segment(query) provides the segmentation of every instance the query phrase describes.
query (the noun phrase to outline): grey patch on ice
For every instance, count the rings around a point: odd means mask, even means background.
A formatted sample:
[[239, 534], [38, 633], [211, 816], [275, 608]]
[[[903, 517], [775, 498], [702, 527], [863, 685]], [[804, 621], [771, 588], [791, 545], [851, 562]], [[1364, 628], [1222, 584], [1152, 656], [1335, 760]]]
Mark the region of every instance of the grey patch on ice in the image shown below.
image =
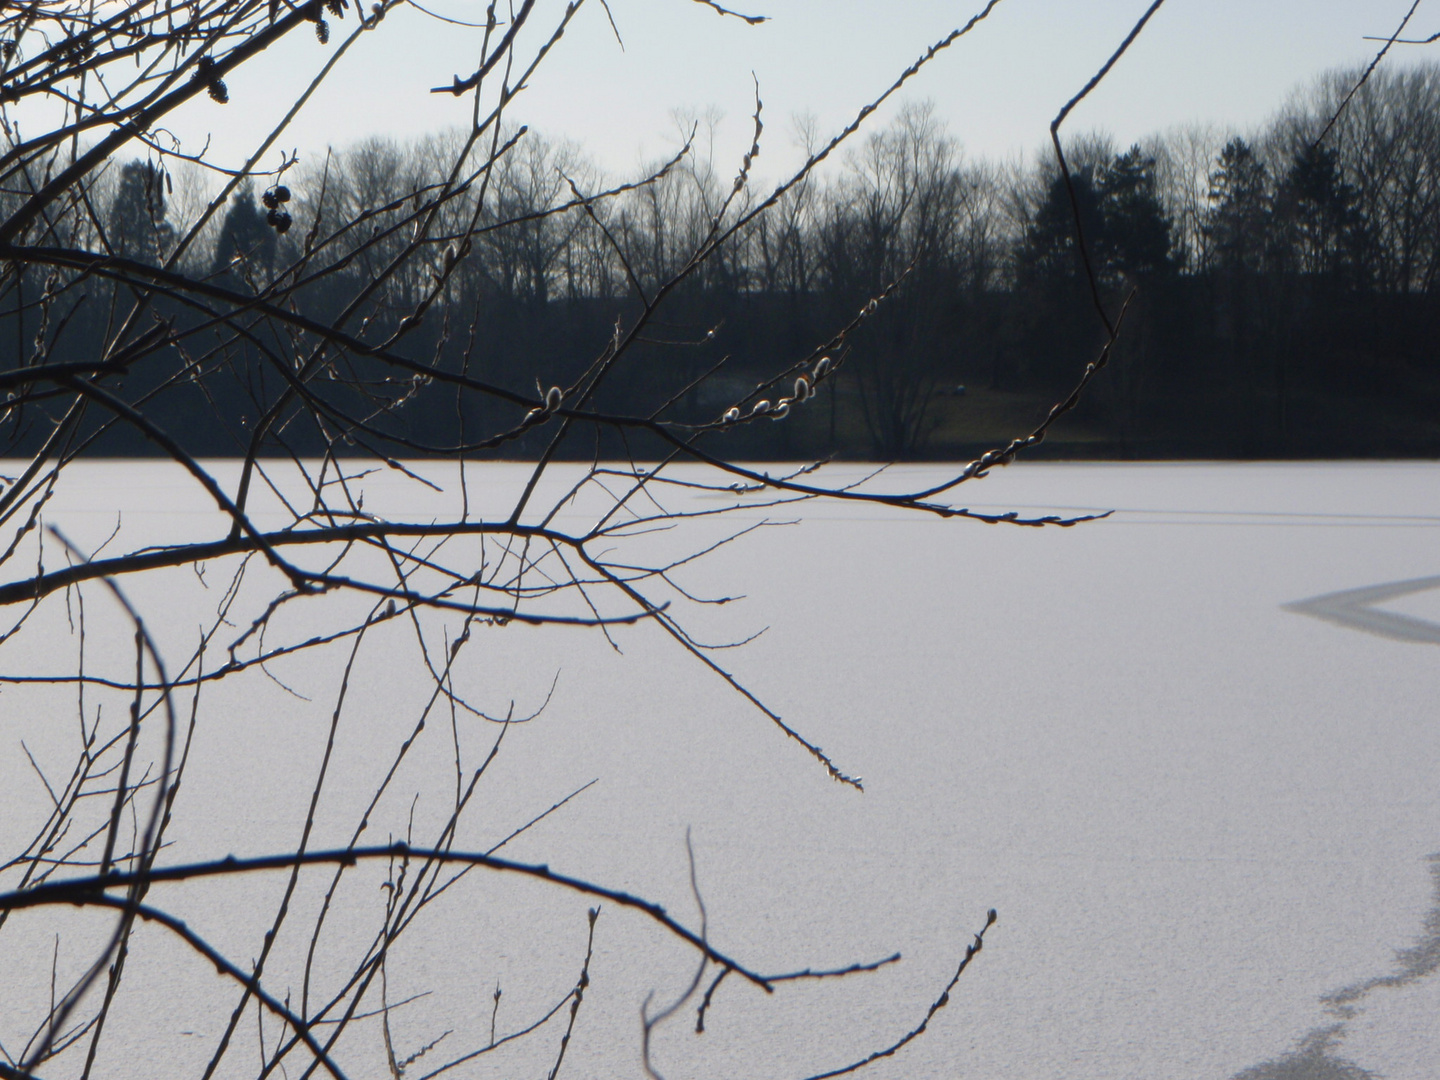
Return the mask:
[[1375, 1075], [1352, 1063], [1333, 1056], [1331, 1052], [1339, 1041], [1342, 1024], [1318, 1029], [1307, 1035], [1295, 1052], [1285, 1057], [1257, 1065], [1235, 1075], [1234, 1080], [1377, 1080]]
[[[1395, 969], [1390, 973], [1363, 980], [1326, 995], [1320, 1001], [1339, 1022], [1312, 1031], [1304, 1037], [1295, 1051], [1287, 1056], [1257, 1065], [1236, 1074], [1233, 1080], [1379, 1080], [1376, 1075], [1334, 1054], [1344, 1035], [1345, 1023], [1360, 1012], [1360, 1003], [1374, 990], [1400, 988], [1419, 981], [1440, 971], [1440, 852], [1428, 857], [1433, 884], [1432, 905], [1425, 918], [1421, 935], [1413, 945], [1397, 952]], [[1440, 579], [1426, 579], [1439, 584]]]
[[1322, 1001], [1330, 1012], [1343, 1019], [1353, 1016], [1357, 1010], [1357, 1003], [1375, 989], [1403, 987], [1440, 971], [1440, 852], [1428, 857], [1434, 886], [1431, 909], [1427, 914], [1421, 936], [1414, 945], [1396, 953], [1396, 970], [1389, 974], [1365, 980], [1327, 995]]
[[1354, 629], [1401, 641], [1440, 644], [1440, 624], [1401, 614], [1380, 610], [1376, 605], [1401, 596], [1440, 587], [1440, 576], [1427, 577], [1331, 593], [1282, 605], [1285, 610], [1308, 615]]

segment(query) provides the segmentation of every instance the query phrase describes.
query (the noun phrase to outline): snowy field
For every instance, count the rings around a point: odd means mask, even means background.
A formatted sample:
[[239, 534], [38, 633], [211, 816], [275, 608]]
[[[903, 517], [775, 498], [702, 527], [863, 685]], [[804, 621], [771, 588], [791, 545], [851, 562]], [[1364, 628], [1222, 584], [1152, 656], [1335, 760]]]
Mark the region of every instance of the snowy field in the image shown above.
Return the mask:
[[[1114, 514], [1068, 530], [991, 526], [832, 503], [738, 512], [732, 523], [796, 522], [751, 533], [680, 572], [686, 591], [746, 598], [685, 615], [697, 636], [714, 642], [767, 631], [722, 660], [744, 683], [866, 785], [863, 795], [840, 786], [739, 696], [650, 627], [617, 630], [618, 653], [596, 633], [511, 626], [486, 632], [459, 681], [493, 713], [527, 712], [556, 687], [541, 717], [508, 732], [461, 848], [485, 847], [593, 779], [597, 782], [505, 849], [513, 857], [645, 895], [698, 926], [684, 842], [689, 828], [712, 943], [770, 972], [904, 956], [903, 962], [838, 984], [792, 984], [771, 997], [727, 980], [696, 1036], [693, 1010], [656, 1033], [655, 1062], [667, 1077], [802, 1077], [844, 1064], [916, 1025], [992, 906], [1000, 920], [926, 1035], [864, 1076], [1004, 1080], [1433, 1080], [1440, 1039], [1440, 464], [1017, 465], [963, 491], [973, 509]], [[497, 983], [500, 1033], [522, 1027], [572, 986], [585, 949], [585, 902], [542, 886], [475, 878], [434, 906], [389, 966], [390, 1000], [432, 991], [391, 1016], [402, 1054], [451, 1033], [405, 1075], [415, 1078], [485, 1042]], [[293, 848], [335, 708], [336, 665], [306, 659], [205, 698], [164, 862]], [[146, 928], [98, 1058], [96, 1076], [199, 1076], [237, 997], [212, 967]], [[639, 916], [606, 906], [597, 924], [589, 990], [564, 1065], [571, 1077], [638, 1077], [641, 1002], [672, 998], [693, 974], [692, 957]], [[342, 843], [429, 691], [400, 621], [375, 633], [356, 664], [314, 844]], [[167, 465], [96, 463], [76, 467], [45, 511], [78, 545], [94, 547], [122, 520], [117, 546], [220, 530], [187, 477]], [[0, 690], [0, 839], [8, 852], [47, 797], [20, 744], [45, 768], [65, 768], [75, 690]], [[96, 925], [67, 912], [62, 924], [18, 916], [0, 930], [0, 1040], [9, 1048], [47, 999], [53, 949], [62, 972], [83, 966]], [[170, 885], [157, 897], [243, 967], [257, 954], [284, 875], [224, 888]], [[484, 757], [494, 725], [447, 718], [427, 727], [403, 797], [370, 839], [424, 832], [453, 796], [453, 747]], [[177, 653], [214, 605], [189, 569], [129, 588], [146, 619]], [[74, 670], [64, 599], [55, 596], [27, 632], [0, 645], [0, 673]], [[373, 877], [326, 932], [326, 955], [341, 968], [351, 941], [369, 941], [384, 899]], [[376, 1021], [341, 1047], [351, 1077], [386, 1076]], [[298, 997], [307, 933], [278, 944], [270, 990]], [[458, 1066], [446, 1076], [544, 1075], [525, 1055]], [[90, 664], [124, 676], [129, 641], [92, 642]], [[524, 475], [516, 465], [474, 472], [477, 500]], [[296, 893], [296, 926], [312, 925], [325, 874]], [[916, 486], [942, 469], [893, 469], [895, 487]], [[97, 589], [86, 599], [98, 628], [105, 599]]]

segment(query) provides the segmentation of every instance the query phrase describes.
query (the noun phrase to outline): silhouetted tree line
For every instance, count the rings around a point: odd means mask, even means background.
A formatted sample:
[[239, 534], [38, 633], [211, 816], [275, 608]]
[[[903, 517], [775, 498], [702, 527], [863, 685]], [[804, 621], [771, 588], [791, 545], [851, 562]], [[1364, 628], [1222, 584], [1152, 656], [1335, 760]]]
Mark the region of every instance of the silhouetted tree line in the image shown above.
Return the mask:
[[[1440, 382], [1440, 65], [1377, 71], [1341, 111], [1358, 72], [1328, 74], [1252, 136], [1188, 128], [1121, 150], [1099, 135], [1074, 142], [1071, 187], [1046, 158], [1027, 166], [969, 162], [928, 106], [909, 106], [829, 175], [805, 180], [687, 279], [667, 305], [667, 321], [605, 388], [596, 407], [705, 418], [849, 317], [897, 277], [904, 283], [850, 340], [842, 373], [800, 417], [735, 433], [752, 457], [949, 457], [984, 441], [990, 416], [1040, 414], [1105, 339], [1082, 260], [1089, 259], [1103, 301], [1113, 313], [1130, 297], [1112, 375], [1054, 437], [1049, 452], [1088, 456], [1312, 456], [1440, 453], [1434, 405]], [[575, 146], [523, 131], [445, 207], [459, 237], [474, 214], [483, 222], [479, 237], [381, 274], [405, 250], [407, 210], [442, 181], [455, 146], [442, 134], [405, 146], [374, 139], [292, 173], [265, 191], [243, 186], [186, 270], [261, 296], [278, 273], [308, 281], [310, 307], [336, 317], [347, 302], [368, 326], [392, 328], [450, 265], [445, 310], [471, 312], [462, 329], [437, 316], [410, 335], [445, 366], [520, 391], [573, 382], [638, 302], [675, 276], [719, 214], [743, 214], [743, 199], [727, 205], [731, 184], [693, 152], [678, 156], [660, 181], [599, 199], [606, 182]], [[153, 403], [162, 425], [194, 432], [207, 454], [243, 452], [245, 432], [225, 427], [278, 376], [262, 359], [273, 326], [258, 319], [250, 338], [216, 337], [216, 349], [252, 351], [225, 365], [190, 344], [173, 362], [197, 377]], [[110, 177], [84, 237], [56, 237], [159, 265], [176, 236], [174, 178], [160, 165], [135, 160]], [[117, 307], [112, 286], [98, 279], [62, 334], [38, 324], [46, 279], [30, 269], [0, 315], [0, 365], [65, 359], [101, 341]], [[484, 420], [428, 398], [384, 420], [452, 439]], [[205, 321], [205, 309], [159, 299], [154, 318]], [[379, 368], [358, 373], [388, 403], [397, 390]], [[138, 437], [116, 434], [107, 451], [144, 452]], [[645, 453], [644, 446], [602, 445], [599, 453]], [[539, 452], [522, 438], [506, 454]], [[677, 376], [693, 387], [672, 401]], [[341, 245], [316, 242], [348, 228]]]

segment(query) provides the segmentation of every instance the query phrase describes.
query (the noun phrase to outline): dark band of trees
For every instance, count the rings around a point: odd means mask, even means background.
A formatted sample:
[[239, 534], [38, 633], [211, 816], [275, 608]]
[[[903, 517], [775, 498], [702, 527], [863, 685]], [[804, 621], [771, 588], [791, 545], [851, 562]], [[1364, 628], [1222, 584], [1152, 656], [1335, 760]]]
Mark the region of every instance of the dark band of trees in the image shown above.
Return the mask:
[[[1325, 132], [1358, 73], [1332, 72], [1250, 139], [1194, 127], [1119, 150], [1101, 136], [1073, 141], [1075, 194], [1103, 289], [1113, 303], [1137, 289], [1111, 378], [1052, 437], [1044, 452], [1068, 456], [1336, 456], [1440, 453], [1440, 427], [1433, 418], [1440, 279], [1440, 66], [1378, 70]], [[901, 276], [904, 282], [876, 317], [850, 337], [846, 368], [802, 418], [734, 433], [736, 450], [750, 458], [962, 456], [1035, 419], [1104, 339], [1077, 254], [1070, 198], [1051, 160], [1030, 166], [969, 162], [929, 107], [911, 105], [826, 178], [810, 177], [728, 241], [671, 296], [666, 319], [595, 403], [658, 408], [676, 385], [724, 364], [672, 408], [672, 418], [708, 418]], [[398, 323], [436, 276], [446, 272], [449, 307], [483, 316], [485, 341], [453, 334], [440, 318], [410, 331], [408, 340], [446, 367], [522, 395], [578, 377], [575, 367], [646, 292], [673, 278], [728, 196], [728, 179], [686, 154], [659, 181], [616, 194], [576, 147], [521, 130], [489, 171], [488, 230], [461, 249], [441, 244], [388, 279], [369, 316], [373, 331]], [[442, 181], [457, 140], [438, 134], [406, 147], [376, 139], [292, 172], [264, 191], [245, 184], [183, 268], [231, 291], [264, 297], [273, 279], [308, 261], [308, 310], [334, 309], [410, 241], [397, 224]], [[174, 348], [174, 365], [194, 364], [195, 377], [154, 400], [150, 415], [203, 455], [243, 454], [250, 440], [235, 420], [262, 412], [278, 384], [258, 322], [248, 354], [199, 361]], [[45, 270], [33, 267], [9, 280], [0, 307], [0, 368], [83, 361], [105, 336], [112, 284], [99, 272], [73, 298], [62, 334], [40, 322]], [[186, 210], [164, 165], [135, 160], [112, 173], [91, 234], [55, 241], [158, 266], [173, 246]], [[452, 398], [413, 386], [391, 389], [411, 399], [378, 421], [396, 451], [458, 443], [487, 418], [457, 416]], [[157, 316], [178, 325], [205, 323], [206, 311], [158, 298]], [[104, 453], [150, 453], [140, 434], [125, 429], [95, 444]], [[10, 452], [25, 451], [48, 427], [9, 417]], [[488, 452], [524, 458], [542, 444], [524, 435]], [[439, 211], [463, 222], [471, 210], [464, 190]], [[175, 375], [152, 367], [130, 377], [160, 387]], [[291, 449], [319, 451], [321, 443], [296, 430]], [[327, 244], [336, 222], [362, 222]]]

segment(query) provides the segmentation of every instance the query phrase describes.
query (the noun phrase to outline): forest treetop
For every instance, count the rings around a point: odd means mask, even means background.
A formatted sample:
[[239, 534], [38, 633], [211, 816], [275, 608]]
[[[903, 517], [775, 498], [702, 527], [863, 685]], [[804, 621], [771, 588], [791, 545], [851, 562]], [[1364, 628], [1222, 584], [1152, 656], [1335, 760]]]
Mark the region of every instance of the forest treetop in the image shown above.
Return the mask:
[[[1334, 70], [1296, 91], [1261, 130], [1243, 133], [1197, 126], [1173, 129], [1124, 148], [1098, 133], [1069, 138], [1078, 204], [1101, 284], [1116, 296], [1140, 285], [1122, 373], [1081, 411], [1073, 454], [1218, 455], [1431, 452], [1440, 434], [1401, 414], [1431, 377], [1423, 353], [1440, 259], [1440, 66], [1378, 68], [1341, 112], [1361, 70]], [[1035, 413], [1096, 344], [1099, 330], [1080, 284], [1071, 202], [1050, 156], [1006, 163], [969, 158], [929, 104], [912, 102], [831, 165], [790, 190], [775, 209], [732, 233], [672, 298], [671, 316], [697, 337], [720, 325], [710, 351], [642, 346], [694, 376], [725, 352], [728, 371], [675, 407], [699, 415], [903, 273], [907, 279], [873, 326], [854, 335], [849, 378], [835, 382], [829, 407], [786, 427], [743, 432], [744, 454], [788, 458], [839, 454], [884, 458], [963, 453], [986, 439], [973, 420], [985, 390], [1005, 393], [1004, 408]], [[579, 342], [595, 338], [633, 298], [631, 275], [649, 290], [678, 272], [729, 196], [730, 177], [708, 149], [711, 119], [697, 124], [691, 148], [652, 182], [627, 187], [590, 164], [581, 145], [510, 127], [488, 180], [483, 232], [451, 269], [446, 288], [461, 308], [483, 303], [508, 330], [475, 347], [474, 362], [517, 393], [571, 370]], [[289, 167], [279, 183], [243, 181], [186, 251], [173, 250], [209, 206], [199, 167], [160, 155], [108, 167], [94, 197], [112, 248], [156, 264], [175, 256], [188, 273], [221, 274], [240, 256], [255, 287], [298, 257], [313, 227], [362, 215], [381, 236], [339, 234], [323, 258], [338, 274], [324, 287], [343, 291], [392, 260], [406, 241], [386, 225], [404, 218], [408, 202], [438, 188], [465, 135], [451, 131], [401, 144], [378, 137]], [[425, 286], [419, 267], [387, 283], [383, 308], [403, 312]], [[473, 209], [464, 197], [449, 200], [440, 215], [453, 230]], [[640, 371], [611, 384], [616, 400], [647, 391]], [[238, 444], [211, 430], [205, 452], [234, 453]], [[619, 188], [614, 197], [582, 206], [574, 193]], [[413, 423], [444, 428], [451, 418], [416, 413]], [[740, 216], [753, 201], [748, 189], [726, 211]], [[968, 387], [970, 403], [946, 397], [955, 386]], [[21, 336], [0, 329], [0, 351]], [[67, 340], [81, 348], [84, 320]], [[1353, 408], [1357, 388], [1372, 404]], [[1317, 289], [1341, 299], [1317, 304]], [[533, 453], [521, 439], [507, 452]]]

